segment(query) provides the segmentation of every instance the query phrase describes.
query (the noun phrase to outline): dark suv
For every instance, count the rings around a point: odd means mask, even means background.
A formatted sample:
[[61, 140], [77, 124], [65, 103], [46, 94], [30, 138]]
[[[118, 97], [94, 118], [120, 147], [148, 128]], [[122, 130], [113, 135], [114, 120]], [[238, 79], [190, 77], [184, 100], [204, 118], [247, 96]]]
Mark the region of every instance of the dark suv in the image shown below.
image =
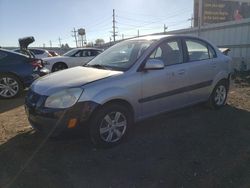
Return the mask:
[[20, 94], [25, 87], [29, 87], [30, 85], [33, 81], [41, 76], [45, 75], [50, 72], [48, 71], [50, 70], [44, 68], [41, 61], [37, 59], [31, 58], [25, 55], [2, 49], [0, 49], [0, 98], [12, 98]]

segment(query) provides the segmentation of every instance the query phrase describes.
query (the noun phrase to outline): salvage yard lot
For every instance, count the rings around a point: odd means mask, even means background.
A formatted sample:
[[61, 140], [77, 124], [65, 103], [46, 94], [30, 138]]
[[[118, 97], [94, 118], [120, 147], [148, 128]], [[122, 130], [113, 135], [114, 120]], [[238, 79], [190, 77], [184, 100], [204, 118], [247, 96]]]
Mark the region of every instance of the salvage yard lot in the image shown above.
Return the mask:
[[[250, 86], [245, 80], [237, 79], [230, 92], [227, 106], [218, 111], [214, 111], [200, 105], [161, 115], [139, 123], [134, 126], [125, 142], [114, 148], [106, 150], [95, 150], [86, 137], [74, 136], [53, 140], [46, 141], [39, 150], [36, 150], [44, 138], [32, 130], [26, 118], [23, 105], [24, 95], [15, 100], [0, 100], [0, 187], [10, 186], [11, 187], [83, 187], [181, 187], [250, 187]], [[33, 158], [29, 157], [37, 151]]]

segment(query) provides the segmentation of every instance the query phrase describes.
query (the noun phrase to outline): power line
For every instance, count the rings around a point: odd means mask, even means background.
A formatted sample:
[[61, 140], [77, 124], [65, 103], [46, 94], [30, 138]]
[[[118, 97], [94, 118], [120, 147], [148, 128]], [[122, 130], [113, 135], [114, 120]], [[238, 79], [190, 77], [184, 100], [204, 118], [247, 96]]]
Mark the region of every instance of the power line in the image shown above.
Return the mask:
[[193, 10], [191, 6], [191, 10], [190, 8], [184, 8], [179, 10], [179, 12], [178, 10], [174, 10], [172, 9], [173, 11], [172, 12], [168, 12], [168, 14], [160, 15], [144, 14], [146, 13], [135, 12], [127, 11], [119, 10], [119, 13], [129, 15], [136, 15], [138, 18], [138, 16], [145, 17], [149, 17], [157, 19], [162, 19], [162, 17], [171, 17], [173, 14], [176, 15], [177, 11], [180, 13], [177, 14], [188, 11], [192, 11]]

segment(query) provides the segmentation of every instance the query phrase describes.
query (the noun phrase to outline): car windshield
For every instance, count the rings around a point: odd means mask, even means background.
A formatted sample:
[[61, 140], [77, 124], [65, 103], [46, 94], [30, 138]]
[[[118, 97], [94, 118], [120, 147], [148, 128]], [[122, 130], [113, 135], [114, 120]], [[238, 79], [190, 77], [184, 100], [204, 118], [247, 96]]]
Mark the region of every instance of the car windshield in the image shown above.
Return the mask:
[[127, 41], [121, 42], [113, 46], [102, 53], [95, 58], [86, 65], [92, 67], [116, 70], [120, 71], [124, 71], [128, 70], [143, 53], [150, 45], [153, 41], [147, 40], [131, 40]]
[[68, 56], [69, 57], [73, 55], [75, 53], [77, 53], [75, 52], [79, 49], [73, 49], [69, 51], [62, 55], [64, 56]]

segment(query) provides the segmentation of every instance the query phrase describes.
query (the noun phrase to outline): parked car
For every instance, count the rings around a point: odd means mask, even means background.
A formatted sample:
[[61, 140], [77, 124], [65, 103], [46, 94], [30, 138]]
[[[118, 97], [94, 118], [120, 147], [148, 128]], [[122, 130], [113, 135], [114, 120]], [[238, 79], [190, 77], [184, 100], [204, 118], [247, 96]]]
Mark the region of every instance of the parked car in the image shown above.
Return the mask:
[[94, 48], [75, 48], [77, 49], [73, 49], [66, 53], [62, 56], [55, 57], [49, 58], [44, 58], [43, 60], [45, 63], [46, 68], [53, 72], [69, 68], [71, 67], [80, 66], [87, 64], [89, 61], [102, 52], [102, 50]]
[[49, 54], [50, 53], [52, 57], [56, 56], [60, 56], [59, 55], [57, 52], [49, 50]]
[[217, 109], [223, 106], [226, 101], [230, 83], [231, 67], [231, 58], [223, 54], [213, 45], [207, 41], [196, 37], [184, 36], [148, 36], [146, 37], [127, 40], [119, 43], [109, 48], [86, 65], [86, 67], [77, 67], [52, 74], [33, 83], [28, 93], [25, 104], [29, 120], [32, 126], [36, 129], [43, 132], [53, 131], [53, 135], [72, 129], [88, 128], [92, 142], [98, 146], [107, 147], [112, 146], [122, 141], [132, 124], [141, 120], [164, 112], [173, 110], [196, 104], [202, 102], [208, 102], [211, 107]]
[[49, 57], [53, 57], [47, 50], [41, 49], [36, 49], [30, 48], [32, 49], [28, 49], [35, 55], [36, 58], [40, 59]]
[[30, 58], [27, 56], [21, 54], [6, 50], [2, 49], [0, 49], [0, 98], [11, 98], [15, 97], [21, 93], [24, 88], [29, 87], [32, 82], [36, 79], [49, 73], [49, 70], [44, 68], [41, 63], [41, 60]]

